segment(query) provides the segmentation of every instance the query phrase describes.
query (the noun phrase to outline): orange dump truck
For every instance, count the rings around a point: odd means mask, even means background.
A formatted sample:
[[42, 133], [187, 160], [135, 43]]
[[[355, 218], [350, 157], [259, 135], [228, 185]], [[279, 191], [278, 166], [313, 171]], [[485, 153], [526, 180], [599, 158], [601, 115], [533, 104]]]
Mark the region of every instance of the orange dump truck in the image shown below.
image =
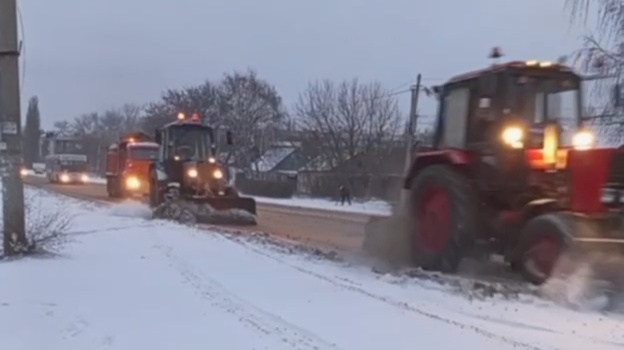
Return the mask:
[[144, 196], [149, 194], [149, 166], [158, 156], [158, 144], [152, 141], [150, 137], [143, 133], [133, 133], [124, 136], [117, 142], [108, 147], [106, 162], [107, 191], [110, 198], [122, 198], [140, 196]]

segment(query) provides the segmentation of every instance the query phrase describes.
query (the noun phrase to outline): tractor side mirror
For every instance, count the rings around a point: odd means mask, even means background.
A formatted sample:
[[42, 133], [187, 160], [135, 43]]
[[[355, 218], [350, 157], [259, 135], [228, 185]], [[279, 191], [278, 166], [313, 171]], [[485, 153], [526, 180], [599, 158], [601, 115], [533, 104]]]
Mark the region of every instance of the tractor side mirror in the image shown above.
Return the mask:
[[233, 136], [232, 132], [228, 130], [226, 133], [226, 142], [228, 146], [232, 146], [233, 144]]

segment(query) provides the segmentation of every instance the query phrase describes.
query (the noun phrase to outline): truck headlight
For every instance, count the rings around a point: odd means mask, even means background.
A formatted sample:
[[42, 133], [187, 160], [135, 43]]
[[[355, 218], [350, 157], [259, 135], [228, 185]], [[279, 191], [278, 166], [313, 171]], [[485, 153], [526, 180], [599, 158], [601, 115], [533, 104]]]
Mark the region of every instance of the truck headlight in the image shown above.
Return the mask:
[[139, 179], [135, 176], [131, 176], [127, 178], [126, 177], [125, 184], [127, 189], [134, 190], [140, 188], [141, 183]]
[[196, 178], [198, 177], [198, 173], [197, 169], [193, 168], [187, 171], [187, 175], [191, 178]]
[[68, 174], [61, 174], [60, 177], [60, 181], [64, 183], [70, 182], [69, 181], [70, 179]]
[[591, 149], [594, 144], [595, 138], [594, 134], [590, 131], [586, 130], [579, 130], [573, 135], [572, 142], [574, 149], [579, 150], [584, 150]]
[[501, 135], [503, 142], [512, 147], [516, 149], [522, 148], [524, 146], [523, 142], [524, 134], [523, 130], [519, 127], [513, 126], [509, 126], [511, 127], [506, 127], [503, 131]]
[[223, 177], [223, 173], [220, 169], [216, 169], [213, 173], [213, 177], [216, 179], [222, 179]]
[[88, 175], [84, 174], [82, 174], [81, 177], [81, 181], [83, 182], [87, 182], [89, 179]]

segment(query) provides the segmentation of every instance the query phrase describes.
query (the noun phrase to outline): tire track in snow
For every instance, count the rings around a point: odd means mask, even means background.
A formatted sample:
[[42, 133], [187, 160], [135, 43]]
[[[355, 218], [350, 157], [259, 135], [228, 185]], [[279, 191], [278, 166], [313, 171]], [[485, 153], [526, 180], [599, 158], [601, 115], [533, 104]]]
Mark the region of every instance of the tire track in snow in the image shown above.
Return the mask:
[[[227, 235], [226, 233], [219, 233], [219, 237], [243, 247], [257, 254], [287, 266], [293, 269], [333, 285], [341, 289], [356, 293], [384, 303], [428, 318], [464, 329], [469, 329], [485, 337], [501, 341], [520, 349], [535, 350], [544, 350], [544, 348], [505, 337], [489, 331], [477, 326], [465, 323], [448, 318], [420, 309], [405, 302], [395, 300], [388, 297], [376, 294], [368, 291], [347, 279], [338, 277], [332, 278], [290, 263], [272, 254], [267, 253], [252, 243], [247, 242], [239, 237]], [[552, 350], [564, 350], [562, 349], [549, 347]]]
[[240, 322], [255, 331], [280, 341], [297, 350], [311, 350], [340, 349], [334, 344], [324, 340], [318, 336], [287, 321], [274, 314], [261, 309], [233, 294], [216, 281], [195, 270], [192, 265], [174, 253], [173, 248], [158, 244], [154, 247], [161, 252], [171, 264], [170, 265], [201, 297], [212, 305], [221, 309], [237, 317]]

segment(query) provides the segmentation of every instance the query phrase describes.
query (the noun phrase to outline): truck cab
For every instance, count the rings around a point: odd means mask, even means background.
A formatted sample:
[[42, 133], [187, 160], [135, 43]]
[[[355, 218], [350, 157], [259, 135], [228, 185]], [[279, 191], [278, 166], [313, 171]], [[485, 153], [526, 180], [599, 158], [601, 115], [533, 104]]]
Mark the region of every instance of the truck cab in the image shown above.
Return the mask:
[[149, 194], [149, 183], [148, 179], [149, 169], [149, 165], [158, 158], [158, 144], [153, 142], [146, 134], [140, 133], [133, 133], [124, 136], [117, 142], [108, 147], [106, 165], [107, 191], [110, 198], [117, 198], [143, 196]]

